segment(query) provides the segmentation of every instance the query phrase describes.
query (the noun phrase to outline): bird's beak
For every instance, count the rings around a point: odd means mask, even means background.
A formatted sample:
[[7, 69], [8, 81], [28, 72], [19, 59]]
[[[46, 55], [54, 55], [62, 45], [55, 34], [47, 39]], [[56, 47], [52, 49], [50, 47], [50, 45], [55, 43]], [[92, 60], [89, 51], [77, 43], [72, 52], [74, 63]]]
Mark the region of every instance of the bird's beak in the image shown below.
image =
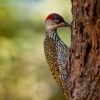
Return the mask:
[[70, 27], [72, 26], [68, 23], [66, 23], [65, 21], [57, 25], [53, 26], [53, 29], [56, 29], [62, 27]]
[[70, 23], [65, 22], [61, 23], [61, 26], [64, 27], [71, 27], [71, 25], [69, 24]]

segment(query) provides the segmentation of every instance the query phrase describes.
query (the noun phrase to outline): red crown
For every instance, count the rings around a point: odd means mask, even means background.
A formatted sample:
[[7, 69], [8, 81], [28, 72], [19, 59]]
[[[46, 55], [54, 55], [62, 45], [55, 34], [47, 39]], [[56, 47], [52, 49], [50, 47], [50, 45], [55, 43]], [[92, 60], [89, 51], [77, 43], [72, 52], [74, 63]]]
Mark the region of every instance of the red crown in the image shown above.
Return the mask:
[[63, 16], [60, 16], [60, 15], [56, 13], [51, 13], [53, 14], [49, 14], [45, 20], [45, 22], [50, 19], [53, 20], [60, 20], [61, 22], [65, 20], [61, 17]]

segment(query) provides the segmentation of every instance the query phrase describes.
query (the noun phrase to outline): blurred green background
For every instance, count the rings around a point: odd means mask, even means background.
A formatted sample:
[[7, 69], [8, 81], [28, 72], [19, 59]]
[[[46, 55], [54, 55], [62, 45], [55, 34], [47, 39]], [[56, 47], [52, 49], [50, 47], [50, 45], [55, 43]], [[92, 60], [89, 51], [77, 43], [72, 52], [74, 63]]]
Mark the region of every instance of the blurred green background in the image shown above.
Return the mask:
[[[55, 12], [61, 14], [64, 18], [64, 19], [70, 23], [72, 18], [71, 15], [71, 4], [70, 0], [0, 0], [0, 100], [65, 100], [64, 96], [61, 89], [60, 88], [53, 78], [50, 71], [45, 59], [44, 54], [43, 45], [43, 41], [45, 37], [45, 25], [44, 21], [47, 15], [53, 12]], [[69, 46], [70, 46], [70, 29], [64, 28], [58, 30], [59, 34], [65, 43]]]

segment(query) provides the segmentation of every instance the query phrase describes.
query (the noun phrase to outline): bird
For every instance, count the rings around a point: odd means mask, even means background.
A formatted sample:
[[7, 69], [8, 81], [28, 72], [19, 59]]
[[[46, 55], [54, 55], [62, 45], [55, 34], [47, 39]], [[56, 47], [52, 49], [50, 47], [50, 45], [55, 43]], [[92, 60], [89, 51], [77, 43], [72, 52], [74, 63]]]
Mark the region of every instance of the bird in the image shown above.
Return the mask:
[[50, 68], [52, 74], [54, 78], [58, 84], [60, 86], [61, 86], [64, 92], [66, 98], [68, 98], [68, 94], [67, 93], [64, 85], [65, 85], [68, 74], [67, 71], [67, 67], [68, 63], [66, 59], [68, 58], [68, 53], [67, 53], [69, 49], [67, 45], [62, 41], [57, 32], [57, 29], [63, 27], [70, 27], [70, 24], [66, 22], [62, 16], [56, 13], [52, 13], [50, 14], [46, 17], [45, 22], [46, 33], [44, 41], [44, 51], [46, 60]]

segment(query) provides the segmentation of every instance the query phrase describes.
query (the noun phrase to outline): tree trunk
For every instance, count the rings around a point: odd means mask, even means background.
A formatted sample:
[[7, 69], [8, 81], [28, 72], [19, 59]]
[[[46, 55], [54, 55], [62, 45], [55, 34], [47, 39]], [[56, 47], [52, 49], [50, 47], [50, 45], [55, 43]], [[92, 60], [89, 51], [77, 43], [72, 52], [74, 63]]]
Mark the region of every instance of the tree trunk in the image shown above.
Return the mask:
[[69, 71], [70, 69], [69, 77], [67, 81], [67, 87], [69, 96], [69, 100], [100, 100], [100, 0], [72, 0], [72, 11], [73, 17], [72, 26], [71, 43], [70, 52], [71, 56], [69, 62]]

